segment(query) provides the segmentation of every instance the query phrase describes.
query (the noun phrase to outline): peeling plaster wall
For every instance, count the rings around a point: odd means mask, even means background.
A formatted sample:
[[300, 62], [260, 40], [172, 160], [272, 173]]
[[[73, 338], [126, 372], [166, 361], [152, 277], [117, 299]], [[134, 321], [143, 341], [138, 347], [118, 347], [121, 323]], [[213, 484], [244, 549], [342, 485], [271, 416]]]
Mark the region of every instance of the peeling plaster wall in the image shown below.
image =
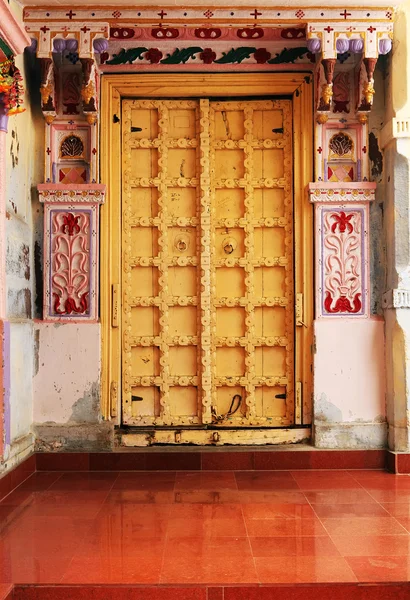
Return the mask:
[[100, 324], [75, 323], [55, 324], [35, 323], [35, 336], [37, 360], [34, 379], [34, 428], [37, 439], [37, 447], [42, 450], [75, 449], [100, 449], [112, 447], [112, 426], [108, 423], [101, 423], [100, 405], [101, 347]]
[[[42, 179], [44, 125], [39, 108], [38, 92], [32, 93], [38, 84], [25, 76], [29, 64], [33, 59], [29, 56], [18, 56], [15, 61], [23, 76], [25, 112], [9, 118], [6, 145], [6, 268], [7, 303], [6, 318], [9, 322], [9, 368], [10, 372], [9, 397], [9, 408], [5, 423], [7, 442], [5, 457], [8, 461], [8, 466], [22, 459], [32, 443], [31, 427], [33, 419], [33, 389], [32, 385], [34, 356], [33, 333], [33, 294], [35, 287], [33, 263], [33, 226], [32, 191]], [[20, 18], [21, 9], [15, 2], [11, 2], [12, 11]]]
[[338, 319], [328, 318], [315, 321], [314, 418], [314, 432], [315, 446], [330, 448], [376, 448], [385, 447], [387, 438], [385, 390], [384, 323], [382, 319]]

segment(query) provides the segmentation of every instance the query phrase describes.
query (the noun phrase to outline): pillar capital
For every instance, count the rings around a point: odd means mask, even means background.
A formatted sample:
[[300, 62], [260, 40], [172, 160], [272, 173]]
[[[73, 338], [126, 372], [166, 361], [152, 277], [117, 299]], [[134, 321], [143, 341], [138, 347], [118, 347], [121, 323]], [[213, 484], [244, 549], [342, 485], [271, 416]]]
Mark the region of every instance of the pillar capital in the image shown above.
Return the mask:
[[378, 58], [379, 54], [386, 54], [391, 51], [393, 32], [393, 23], [389, 22], [339, 22], [327, 23], [319, 22], [315, 23], [311, 22], [307, 24], [307, 30], [308, 48], [313, 53], [319, 53], [323, 60], [330, 59], [336, 59], [338, 54], [342, 54], [349, 51], [355, 54], [362, 54], [364, 58]]
[[26, 25], [26, 31], [29, 36], [36, 41], [38, 58], [51, 58], [54, 52], [61, 52], [65, 50], [69, 52], [78, 52], [79, 57], [85, 59], [94, 57], [94, 52], [100, 52], [97, 40], [108, 39], [109, 35], [109, 25], [105, 22], [80, 23], [76, 22], [31, 22]]

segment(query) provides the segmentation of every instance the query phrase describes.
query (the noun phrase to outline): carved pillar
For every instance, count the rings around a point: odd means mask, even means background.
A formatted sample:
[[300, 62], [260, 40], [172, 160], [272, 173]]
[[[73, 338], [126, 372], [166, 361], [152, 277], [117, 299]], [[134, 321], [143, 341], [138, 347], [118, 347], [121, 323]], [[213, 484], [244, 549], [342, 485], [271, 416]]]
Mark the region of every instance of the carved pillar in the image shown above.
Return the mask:
[[374, 92], [373, 74], [378, 55], [391, 49], [392, 23], [349, 22], [308, 24], [308, 48], [319, 56], [316, 77], [315, 181], [309, 188], [310, 198], [315, 207], [316, 285], [316, 300], [314, 374], [314, 438], [316, 447], [369, 448], [385, 447], [387, 435], [385, 411], [384, 346], [384, 322], [372, 314], [370, 303], [369, 244], [369, 202], [374, 199], [376, 184], [369, 182], [368, 134], [368, 113], [372, 107]]
[[316, 297], [316, 318], [331, 317], [369, 317], [370, 312], [369, 301], [369, 202], [374, 200], [376, 184], [368, 181], [368, 183], [348, 183], [336, 185], [327, 183], [311, 183], [309, 187], [310, 200], [315, 206], [316, 275], [317, 292]]
[[38, 188], [40, 200], [45, 205], [44, 218], [44, 288], [43, 317], [45, 321], [53, 321], [66, 322], [75, 320], [83, 322], [97, 321], [98, 315], [98, 267], [99, 263], [98, 250], [98, 206], [104, 202], [105, 186], [100, 184], [88, 185], [54, 185], [40, 184]]

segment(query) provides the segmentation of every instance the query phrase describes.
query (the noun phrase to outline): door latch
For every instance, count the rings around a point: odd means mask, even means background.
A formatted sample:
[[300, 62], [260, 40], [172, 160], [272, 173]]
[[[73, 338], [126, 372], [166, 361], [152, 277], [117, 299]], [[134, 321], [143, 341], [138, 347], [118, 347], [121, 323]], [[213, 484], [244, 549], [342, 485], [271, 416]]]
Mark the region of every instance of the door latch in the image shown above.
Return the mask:
[[297, 327], [303, 327], [301, 326], [307, 327], [303, 320], [304, 316], [304, 302], [303, 293], [298, 293], [296, 294], [295, 303], [295, 323]]
[[115, 328], [119, 326], [119, 285], [117, 284], [113, 284], [112, 289], [112, 322], [111, 324], [114, 329], [115, 326]]

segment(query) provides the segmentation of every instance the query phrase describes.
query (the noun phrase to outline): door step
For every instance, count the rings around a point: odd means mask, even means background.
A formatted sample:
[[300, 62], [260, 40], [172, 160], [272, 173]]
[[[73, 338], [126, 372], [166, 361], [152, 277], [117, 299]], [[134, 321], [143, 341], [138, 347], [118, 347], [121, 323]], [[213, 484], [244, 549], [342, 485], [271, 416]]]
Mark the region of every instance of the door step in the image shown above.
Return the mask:
[[233, 429], [221, 428], [215, 429], [181, 429], [177, 428], [169, 429], [148, 429], [122, 433], [119, 436], [120, 447], [145, 447], [159, 445], [178, 445], [216, 446], [233, 445], [237, 446], [260, 445], [283, 445], [309, 442], [311, 435], [311, 427], [275, 429], [261, 428]]

